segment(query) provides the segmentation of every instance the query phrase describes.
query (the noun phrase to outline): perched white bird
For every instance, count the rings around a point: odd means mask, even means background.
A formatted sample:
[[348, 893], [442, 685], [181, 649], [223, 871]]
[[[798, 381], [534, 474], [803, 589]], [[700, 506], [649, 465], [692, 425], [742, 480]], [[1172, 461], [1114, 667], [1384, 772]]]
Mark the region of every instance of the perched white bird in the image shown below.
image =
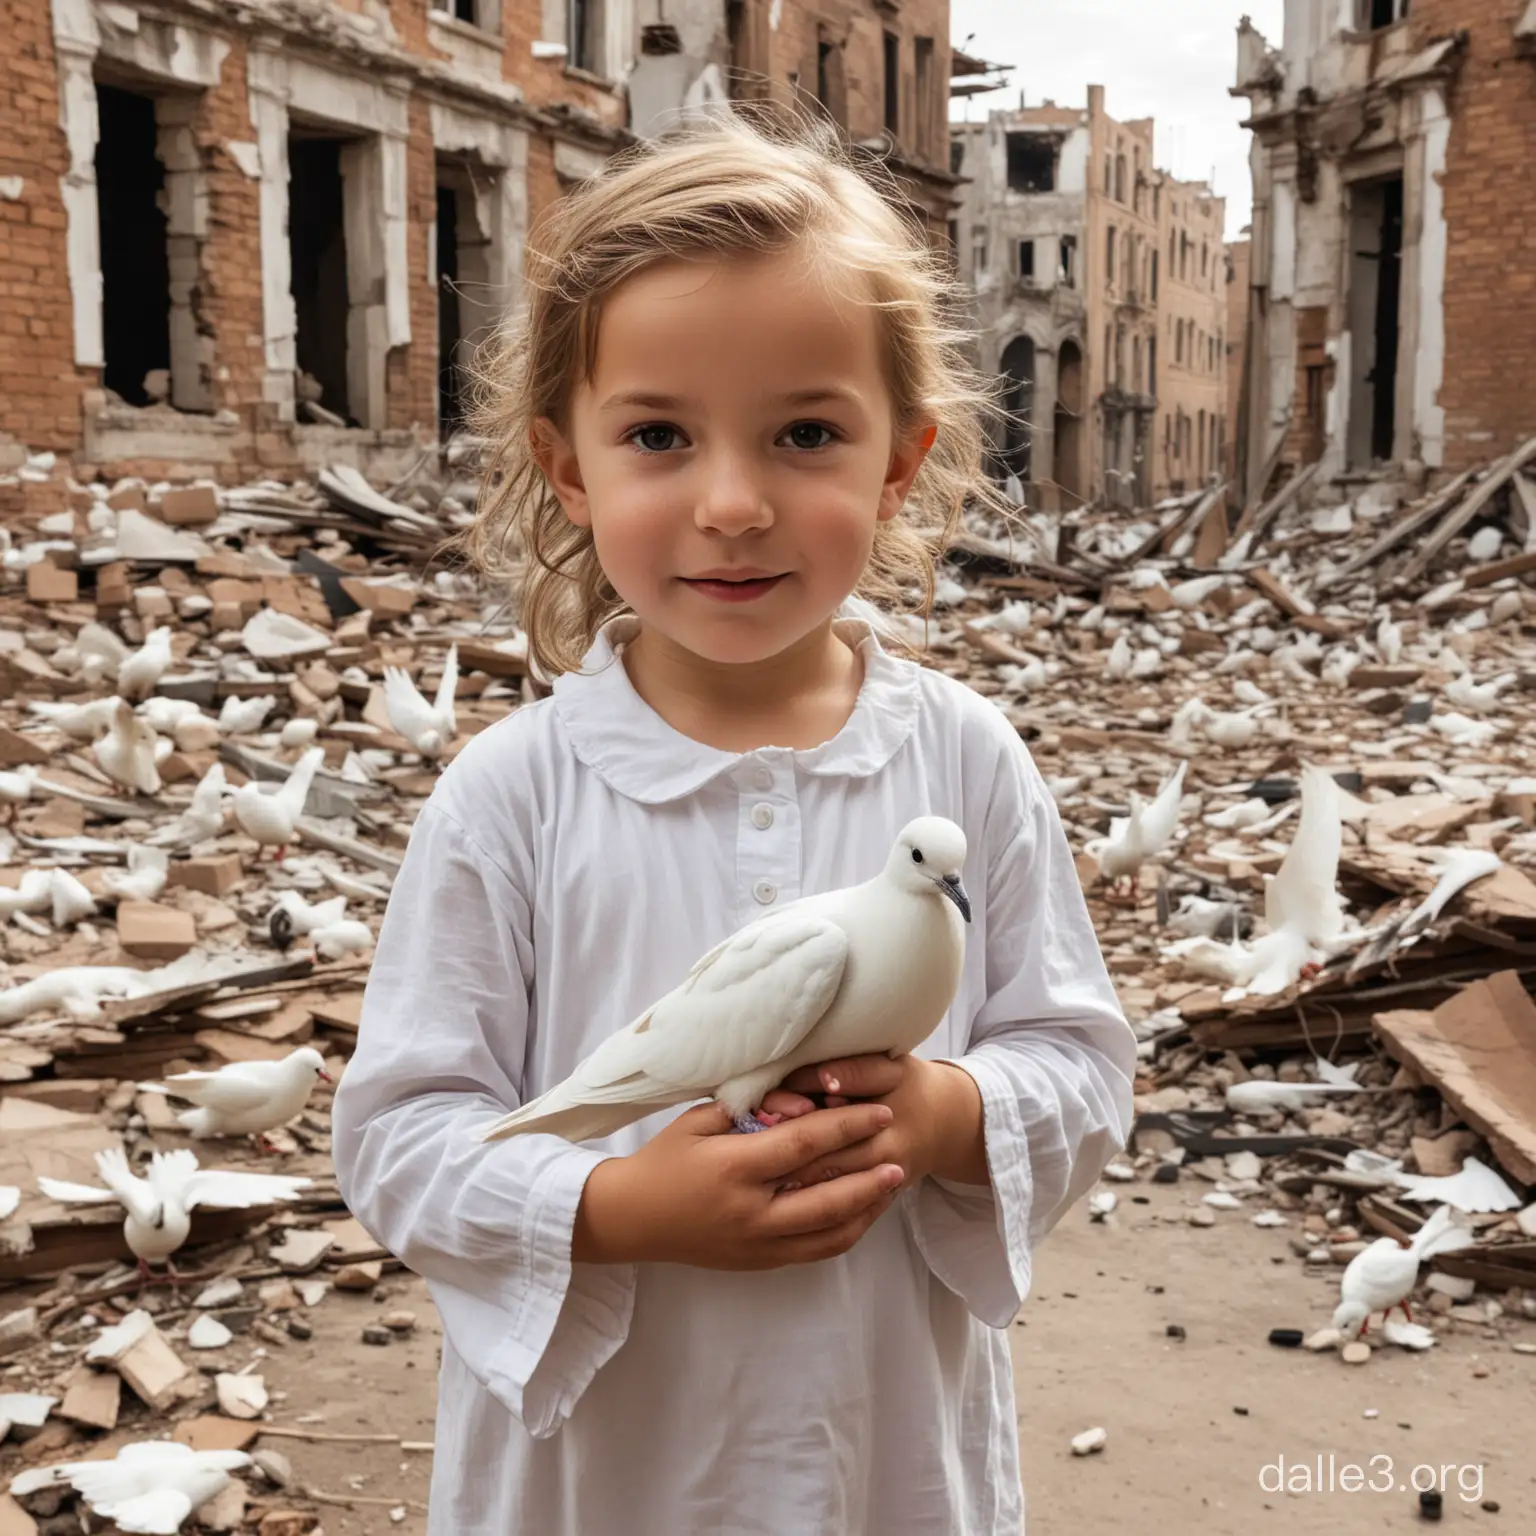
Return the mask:
[[314, 777], [324, 759], [324, 748], [312, 747], [305, 752], [282, 785], [272, 793], [264, 793], [261, 784], [253, 780], [242, 786], [232, 798], [235, 818], [242, 830], [264, 846], [274, 846], [281, 859], [293, 837]]
[[16, 807], [30, 799], [34, 791], [37, 778], [37, 768], [32, 765], [25, 765], [14, 771], [0, 771], [0, 804], [7, 808], [10, 816], [14, 817]]
[[1134, 651], [1127, 634], [1123, 631], [1117, 635], [1104, 666], [1105, 675], [1108, 679], [1117, 681], [1129, 678], [1134, 658]]
[[80, 663], [81, 674], [94, 685], [108, 676], [115, 677], [122, 663], [129, 655], [129, 648], [116, 633], [102, 625], [93, 621], [83, 625], [75, 636], [74, 649]]
[[1036, 626], [1034, 610], [1028, 601], [1009, 599], [998, 609], [971, 622], [975, 628], [994, 629], [1018, 637], [1028, 636]]
[[311, 930], [309, 937], [318, 957], [325, 960], [336, 960], [346, 954], [357, 952], [372, 946], [376, 940], [368, 924], [356, 919], [342, 919]]
[[188, 1238], [192, 1210], [199, 1205], [222, 1208], [245, 1208], [294, 1198], [312, 1182], [307, 1178], [199, 1168], [197, 1156], [188, 1149], [153, 1153], [145, 1177], [133, 1174], [121, 1149], [113, 1147], [97, 1152], [95, 1160], [104, 1189], [39, 1176], [37, 1183], [44, 1196], [61, 1204], [116, 1202], [125, 1209], [124, 1236], [131, 1251], [138, 1257], [140, 1274], [149, 1279], [151, 1263], [164, 1263], [174, 1277], [170, 1258]]
[[1033, 692], [1048, 685], [1050, 678], [1049, 669], [1044, 661], [1036, 656], [1026, 666], [1006, 662], [997, 669], [997, 676], [1010, 692]]
[[135, 716], [132, 705], [119, 698], [107, 733], [93, 743], [93, 754], [99, 766], [117, 783], [133, 791], [153, 795], [161, 789], [161, 782], [157, 766], [156, 751], [159, 739], [150, 727]]
[[54, 701], [33, 701], [28, 704], [29, 712], [38, 716], [74, 739], [85, 741], [93, 740], [109, 728], [122, 701], [116, 695], [76, 704], [62, 703]]
[[1162, 652], [1156, 647], [1150, 647], [1137, 652], [1131, 664], [1130, 677], [1134, 680], [1144, 680], [1156, 676], [1162, 671], [1164, 659]]
[[1445, 1204], [1431, 1214], [1406, 1246], [1391, 1237], [1379, 1237], [1349, 1262], [1341, 1281], [1341, 1299], [1333, 1315], [1333, 1327], [1341, 1332], [1356, 1328], [1358, 1337], [1366, 1332], [1371, 1314], [1400, 1307], [1411, 1322], [1407, 1301], [1415, 1286], [1420, 1265], [1439, 1254], [1470, 1246], [1477, 1240], [1464, 1214]]
[[1237, 903], [1212, 900], [1190, 893], [1182, 897], [1176, 910], [1171, 914], [1167, 926], [1174, 931], [1192, 937], [1236, 937], [1244, 916], [1242, 909]]
[[440, 757], [457, 736], [455, 700], [459, 672], [456, 643], [445, 657], [442, 677], [433, 703], [429, 705], [407, 674], [398, 667], [384, 668], [385, 701], [391, 726], [424, 758], [433, 759]]
[[1429, 723], [1432, 729], [1449, 740], [1453, 745], [1480, 748], [1498, 734], [1498, 728], [1489, 722], [1476, 720], [1457, 712], [1431, 715]]
[[1230, 713], [1211, 713], [1204, 722], [1203, 730], [1207, 739], [1219, 746], [1230, 749], [1241, 749], [1251, 744], [1261, 732], [1258, 712], [1271, 706], [1260, 705], [1243, 711]]
[[189, 720], [206, 718], [200, 706], [193, 700], [155, 695], [137, 706], [135, 713], [161, 736], [174, 736], [182, 725]]
[[1270, 817], [1271, 808], [1263, 799], [1255, 797], [1241, 802], [1221, 811], [1206, 815], [1203, 819], [1208, 826], [1227, 831], [1240, 830], [1256, 825]]
[[312, 718], [302, 717], [292, 717], [283, 725], [279, 738], [280, 745], [287, 749], [306, 748], [313, 742], [318, 732], [318, 721]]
[[1307, 634], [1301, 640], [1277, 648], [1271, 652], [1271, 663], [1285, 675], [1294, 681], [1309, 685], [1316, 681], [1316, 675], [1309, 669], [1311, 665], [1322, 660], [1322, 644], [1315, 635]]
[[130, 968], [113, 966], [76, 966], [60, 968], [0, 993], [0, 1024], [17, 1022], [43, 1010], [60, 1009], [78, 1022], [87, 1022], [100, 1016], [102, 999], [124, 997], [141, 982], [144, 973]]
[[231, 695], [224, 700], [217, 722], [217, 727], [222, 733], [230, 735], [248, 735], [259, 731], [276, 702], [271, 696], [257, 696], [242, 698]]
[[1375, 643], [1378, 654], [1387, 665], [1396, 665], [1401, 661], [1404, 645], [1401, 627], [1393, 622], [1389, 611], [1384, 611], [1375, 635]]
[[279, 1061], [232, 1062], [212, 1072], [190, 1071], [170, 1076], [163, 1082], [139, 1083], [139, 1089], [185, 1100], [196, 1107], [177, 1114], [178, 1121], [195, 1139], [256, 1134], [264, 1140], [264, 1132], [286, 1124], [302, 1111], [317, 1079], [332, 1083], [320, 1052], [311, 1046], [301, 1046]]
[[136, 701], [146, 698], [154, 689], [172, 662], [172, 630], [166, 626], [160, 626], [150, 631], [141, 647], [123, 660], [118, 669], [117, 680], [118, 690], [123, 698]]
[[250, 1455], [240, 1450], [198, 1450], [176, 1441], [146, 1441], [122, 1445], [114, 1459], [71, 1462], [22, 1472], [10, 1483], [10, 1495], [23, 1497], [46, 1488], [68, 1485], [78, 1493], [94, 1513], [120, 1531], [138, 1536], [174, 1536], [191, 1514], [217, 1496], [230, 1483], [229, 1473], [250, 1464]]
[[1503, 690], [1518, 680], [1518, 673], [1506, 672], [1483, 684], [1474, 683], [1469, 673], [1456, 676], [1443, 690], [1446, 698], [1460, 709], [1476, 714], [1493, 714], [1499, 707], [1499, 696]]
[[1189, 764], [1183, 761], [1165, 781], [1151, 802], [1144, 802], [1139, 794], [1131, 792], [1128, 816], [1112, 820], [1108, 836], [1091, 842], [1086, 849], [1097, 861], [1102, 876], [1113, 881], [1129, 876], [1133, 890], [1137, 886], [1140, 867], [1168, 845], [1177, 830], [1183, 781]]
[[1323, 682], [1337, 689], [1346, 688], [1351, 675], [1362, 662], [1362, 655], [1350, 646], [1336, 646], [1329, 652], [1322, 665], [1320, 675]]
[[927, 1038], [951, 1004], [961, 975], [970, 905], [960, 879], [967, 848], [962, 829], [941, 817], [921, 817], [904, 826], [882, 871], [867, 882], [799, 900], [742, 928], [700, 958], [680, 985], [603, 1043], [565, 1081], [507, 1116], [483, 1134], [486, 1140], [528, 1132], [549, 1132], [577, 1141], [610, 1134], [656, 1111], [710, 1095], [730, 1111], [743, 1131], [761, 1128], [750, 1112], [795, 1069], [806, 1064], [866, 1053], [908, 1054]]
[[1184, 755], [1193, 755], [1198, 748], [1193, 734], [1195, 727], [1203, 726], [1213, 713], [1198, 696], [1192, 696], [1181, 704], [1172, 717], [1165, 742], [1168, 751]]
[[1252, 1116], [1269, 1113], [1290, 1113], [1301, 1108], [1312, 1107], [1326, 1102], [1330, 1097], [1364, 1092], [1363, 1087], [1354, 1083], [1284, 1082], [1254, 1079], [1249, 1081], [1231, 1084], [1225, 1091], [1225, 1102], [1228, 1109], [1237, 1114]]
[[175, 847], [190, 846], [217, 835], [224, 825], [223, 797], [228, 788], [222, 764], [216, 761], [206, 772], [195, 788], [190, 806], [174, 822], [152, 834], [146, 841], [152, 847]]
[[318, 903], [310, 903], [296, 890], [284, 890], [275, 897], [274, 911], [280, 910], [286, 915], [288, 931], [293, 935], [306, 936], [319, 929], [341, 921], [345, 915], [347, 899], [344, 894]]
[[110, 869], [104, 873], [102, 881], [105, 891], [121, 900], [151, 901], [164, 889], [168, 875], [169, 857], [165, 850], [137, 843], [128, 848], [125, 871]]
[[1046, 779], [1046, 786], [1053, 799], [1059, 807], [1076, 795], [1086, 781], [1086, 775], [1076, 776], [1057, 776]]
[[1232, 685], [1234, 695], [1239, 702], [1248, 706], [1262, 706], [1273, 702], [1272, 697], [1246, 678], [1237, 678]]
[[1189, 610], [1197, 607], [1219, 589], [1227, 584], [1228, 578], [1224, 575], [1211, 575], [1187, 580], [1173, 585], [1169, 590], [1174, 604], [1182, 610]]
[[62, 868], [55, 868], [49, 872], [49, 897], [53, 925], [57, 928], [70, 926], [95, 913], [97, 909], [95, 901], [87, 888], [74, 876]]

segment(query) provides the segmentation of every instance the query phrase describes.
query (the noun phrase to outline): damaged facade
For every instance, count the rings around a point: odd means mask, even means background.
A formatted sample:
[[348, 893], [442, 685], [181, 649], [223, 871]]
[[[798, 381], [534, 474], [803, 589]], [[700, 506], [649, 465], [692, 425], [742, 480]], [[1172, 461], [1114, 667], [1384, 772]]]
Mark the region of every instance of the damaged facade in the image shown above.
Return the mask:
[[1225, 292], [1219, 280], [1224, 203], [1202, 185], [1182, 183], [1154, 167], [1153, 121], [1117, 122], [1106, 113], [1104, 87], [1089, 86], [1087, 110], [1044, 105], [992, 113], [985, 122], [952, 126], [956, 169], [967, 178], [952, 234], [959, 273], [975, 292], [983, 368], [1006, 380], [1003, 401], [1009, 416], [996, 449], [999, 476], [1016, 475], [1030, 504], [1051, 509], [1096, 500], [1129, 507], [1202, 483], [1219, 468], [1216, 450], [1225, 411], [1225, 375], [1217, 361]]
[[0, 98], [0, 276], [9, 300], [0, 323], [0, 466], [52, 449], [80, 469], [235, 481], [347, 462], [391, 480], [462, 419], [470, 354], [517, 297], [524, 243], [542, 210], [624, 145], [725, 94], [823, 106], [855, 139], [878, 144], [939, 239], [954, 196], [944, 124], [949, 70], [946, 1], [847, 0], [817, 12], [779, 0], [715, 0], [680, 6], [649, 0], [282, 0], [170, 0], [150, 7], [110, 0], [0, 0], [16, 89]]
[[1536, 307], [1531, 304], [1536, 216], [1519, 190], [1528, 183], [1536, 118], [1536, 14], [1528, 0], [1311, 0], [1286, 0], [1284, 41], [1274, 49], [1245, 21], [1239, 31], [1236, 94], [1249, 100], [1255, 208], [1241, 463], [1245, 490], [1255, 495], [1273, 466], [1319, 463], [1325, 476], [1383, 471], [1414, 475], [1457, 471], [1513, 448], [1531, 430], [1530, 359], [1536, 352]]

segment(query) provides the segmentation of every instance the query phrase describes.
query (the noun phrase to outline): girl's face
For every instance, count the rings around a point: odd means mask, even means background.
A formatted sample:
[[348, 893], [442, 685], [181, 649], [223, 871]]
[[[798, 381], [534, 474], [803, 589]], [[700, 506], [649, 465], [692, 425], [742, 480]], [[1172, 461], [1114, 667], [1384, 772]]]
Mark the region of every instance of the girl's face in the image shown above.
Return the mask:
[[752, 663], [783, 653], [826, 622], [856, 585], [869, 560], [876, 524], [899, 513], [932, 434], [897, 438], [872, 308], [834, 294], [792, 254], [763, 258], [666, 263], [636, 276], [611, 294], [602, 311], [594, 375], [573, 392], [567, 435], [543, 421], [540, 462], [571, 521], [592, 530], [598, 559], [615, 589], [642, 621], [690, 652], [715, 663]]

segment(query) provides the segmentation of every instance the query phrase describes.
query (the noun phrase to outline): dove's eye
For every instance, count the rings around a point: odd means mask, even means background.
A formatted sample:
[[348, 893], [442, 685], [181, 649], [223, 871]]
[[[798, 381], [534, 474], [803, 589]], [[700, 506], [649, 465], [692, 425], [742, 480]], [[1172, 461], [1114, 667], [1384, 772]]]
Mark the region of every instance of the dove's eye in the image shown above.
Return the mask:
[[923, 855], [919, 849], [913, 848], [912, 853], [913, 863], [923, 863]]

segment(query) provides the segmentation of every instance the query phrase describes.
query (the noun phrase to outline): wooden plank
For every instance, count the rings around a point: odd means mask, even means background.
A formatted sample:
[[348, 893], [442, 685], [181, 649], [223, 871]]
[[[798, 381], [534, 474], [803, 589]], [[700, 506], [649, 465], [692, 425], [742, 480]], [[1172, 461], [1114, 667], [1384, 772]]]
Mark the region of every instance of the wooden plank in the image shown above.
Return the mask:
[[1454, 511], [1449, 514], [1425, 541], [1401, 573], [1401, 580], [1409, 581], [1417, 577], [1460, 531], [1477, 516], [1499, 490], [1509, 483], [1517, 472], [1536, 459], [1536, 438], [1532, 438], [1490, 470], [1478, 485]]
[[1255, 514], [1250, 529], [1249, 552], [1256, 548], [1280, 513], [1295, 502], [1316, 477], [1321, 469], [1321, 461], [1317, 461], [1303, 468], [1267, 503]]
[[1483, 587], [1511, 577], [1519, 576], [1536, 569], [1536, 549], [1474, 568], [1462, 578], [1463, 591]]
[[1318, 581], [1314, 589], [1320, 593], [1344, 581], [1361, 569], [1374, 563], [1408, 537], [1431, 522], [1456, 500], [1477, 471], [1468, 469], [1426, 501], [1411, 509], [1379, 538], [1328, 576]]

